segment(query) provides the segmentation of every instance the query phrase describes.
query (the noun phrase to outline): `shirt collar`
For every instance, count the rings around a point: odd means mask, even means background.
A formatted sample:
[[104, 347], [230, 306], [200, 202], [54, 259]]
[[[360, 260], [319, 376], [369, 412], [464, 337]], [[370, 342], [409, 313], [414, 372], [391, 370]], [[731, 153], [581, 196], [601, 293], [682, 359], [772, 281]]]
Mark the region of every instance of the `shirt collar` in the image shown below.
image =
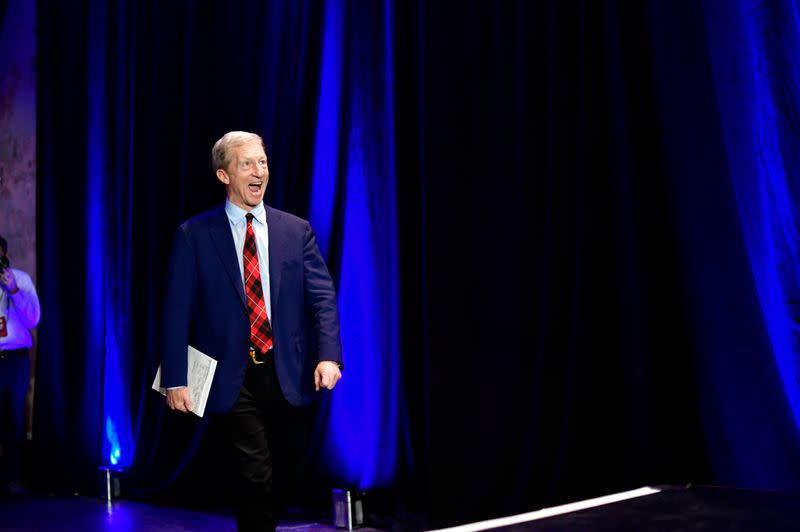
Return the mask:
[[[226, 199], [225, 206], [225, 211], [231, 224], [235, 226], [241, 223], [245, 222], [245, 216], [248, 212]], [[250, 211], [253, 215], [255, 219], [263, 225], [266, 225], [266, 211], [263, 202]]]

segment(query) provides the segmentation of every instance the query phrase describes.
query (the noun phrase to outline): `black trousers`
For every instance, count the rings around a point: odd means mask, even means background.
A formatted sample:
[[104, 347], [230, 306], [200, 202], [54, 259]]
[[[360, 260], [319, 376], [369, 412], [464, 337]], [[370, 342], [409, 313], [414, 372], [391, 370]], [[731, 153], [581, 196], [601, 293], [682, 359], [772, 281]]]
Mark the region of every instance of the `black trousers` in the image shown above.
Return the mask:
[[22, 451], [26, 437], [25, 414], [25, 402], [30, 380], [30, 361], [27, 348], [21, 350], [0, 352], [0, 444], [2, 444], [3, 454], [0, 478], [5, 482], [22, 480]]
[[298, 474], [302, 468], [310, 421], [308, 409], [292, 407], [283, 397], [273, 363], [269, 362], [260, 365], [250, 364], [238, 399], [227, 416], [232, 442], [232, 456], [237, 477], [234, 503], [238, 532], [274, 531], [278, 519], [298, 481]]

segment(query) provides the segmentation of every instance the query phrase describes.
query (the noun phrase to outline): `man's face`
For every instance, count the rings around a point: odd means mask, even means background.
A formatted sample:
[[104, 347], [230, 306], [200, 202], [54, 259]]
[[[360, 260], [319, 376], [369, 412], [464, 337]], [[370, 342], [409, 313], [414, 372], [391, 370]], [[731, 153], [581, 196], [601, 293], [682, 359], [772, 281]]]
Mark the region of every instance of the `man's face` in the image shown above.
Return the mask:
[[232, 161], [227, 169], [218, 169], [216, 173], [219, 180], [225, 184], [229, 201], [248, 212], [261, 203], [268, 183], [269, 174], [267, 164], [267, 157], [259, 141], [255, 140], [231, 149]]

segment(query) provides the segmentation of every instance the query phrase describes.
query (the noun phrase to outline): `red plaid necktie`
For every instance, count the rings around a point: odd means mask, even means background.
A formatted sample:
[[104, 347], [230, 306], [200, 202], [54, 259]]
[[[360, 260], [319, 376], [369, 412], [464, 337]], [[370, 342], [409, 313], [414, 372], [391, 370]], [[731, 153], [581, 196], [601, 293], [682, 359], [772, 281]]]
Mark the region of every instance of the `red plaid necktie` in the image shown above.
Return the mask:
[[250, 321], [250, 337], [251, 345], [260, 356], [265, 354], [273, 347], [273, 335], [266, 307], [261, 279], [260, 270], [254, 232], [252, 225], [252, 221], [254, 217], [251, 213], [246, 213], [247, 225], [243, 254], [244, 280], [248, 312]]

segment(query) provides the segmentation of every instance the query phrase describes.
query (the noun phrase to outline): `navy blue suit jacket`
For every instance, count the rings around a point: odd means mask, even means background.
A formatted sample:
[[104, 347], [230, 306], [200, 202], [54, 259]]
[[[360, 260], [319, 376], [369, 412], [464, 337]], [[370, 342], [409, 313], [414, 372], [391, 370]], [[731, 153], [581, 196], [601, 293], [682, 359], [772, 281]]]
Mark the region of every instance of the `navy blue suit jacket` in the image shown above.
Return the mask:
[[[249, 340], [249, 323], [243, 284], [229, 221], [223, 205], [186, 221], [177, 230], [168, 269], [161, 333], [162, 387], [187, 385], [187, 344], [219, 361], [206, 408], [209, 413], [228, 411], [238, 397], [248, 362]], [[285, 212], [265, 206], [269, 241], [270, 297], [276, 371], [284, 396], [292, 405], [299, 406], [311, 402], [315, 394], [313, 372], [318, 362], [324, 360], [342, 363], [339, 322], [335, 291], [330, 275], [318, 248], [313, 230], [308, 222]]]

